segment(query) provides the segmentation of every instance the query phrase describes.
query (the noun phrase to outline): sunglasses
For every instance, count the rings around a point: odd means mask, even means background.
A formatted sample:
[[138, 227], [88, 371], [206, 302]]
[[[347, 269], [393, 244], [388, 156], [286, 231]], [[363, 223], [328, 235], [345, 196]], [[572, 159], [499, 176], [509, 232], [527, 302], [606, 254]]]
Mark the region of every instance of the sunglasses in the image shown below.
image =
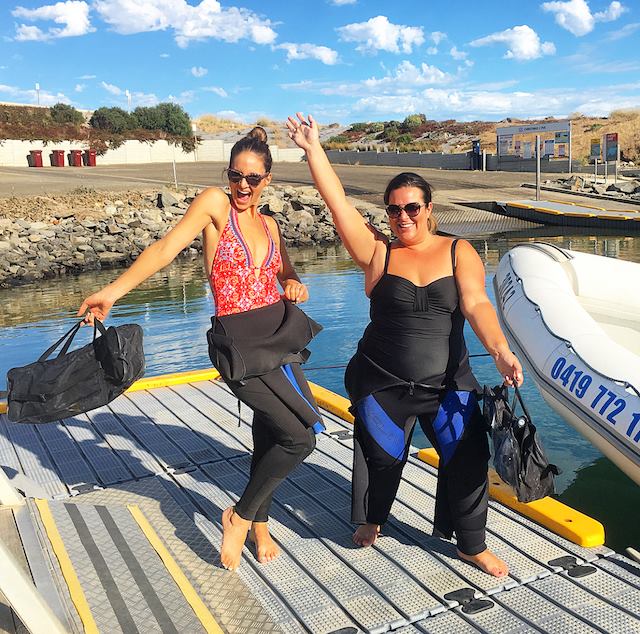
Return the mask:
[[404, 205], [397, 205], [391, 204], [386, 206], [386, 212], [390, 218], [398, 218], [403, 210], [411, 218], [415, 217], [419, 214], [422, 207], [427, 205], [425, 203], [411, 202]]
[[236, 183], [240, 183], [244, 178], [251, 187], [257, 187], [261, 182], [265, 178], [269, 175], [268, 173], [260, 175], [261, 174], [250, 174], [246, 175], [239, 171], [232, 169], [227, 169], [227, 175], [230, 182]]

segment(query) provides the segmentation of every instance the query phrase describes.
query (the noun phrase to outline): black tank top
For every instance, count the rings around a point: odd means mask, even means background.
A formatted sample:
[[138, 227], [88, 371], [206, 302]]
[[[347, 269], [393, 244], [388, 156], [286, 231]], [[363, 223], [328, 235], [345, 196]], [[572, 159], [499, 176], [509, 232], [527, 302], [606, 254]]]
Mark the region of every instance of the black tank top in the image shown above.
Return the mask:
[[[349, 371], [352, 377], [346, 377], [347, 387], [352, 397], [360, 398], [384, 386], [367, 384], [368, 365], [372, 362], [391, 375], [408, 383], [425, 384], [440, 388], [467, 390], [480, 389], [471, 371], [463, 331], [465, 321], [459, 305], [459, 299], [455, 276], [455, 251], [457, 239], [451, 244], [452, 274], [436, 280], [425, 286], [417, 286], [405, 278], [387, 272], [390, 250], [388, 245], [383, 274], [370, 294], [370, 322], [365, 331]], [[379, 372], [378, 379], [373, 379], [374, 384], [379, 383]]]

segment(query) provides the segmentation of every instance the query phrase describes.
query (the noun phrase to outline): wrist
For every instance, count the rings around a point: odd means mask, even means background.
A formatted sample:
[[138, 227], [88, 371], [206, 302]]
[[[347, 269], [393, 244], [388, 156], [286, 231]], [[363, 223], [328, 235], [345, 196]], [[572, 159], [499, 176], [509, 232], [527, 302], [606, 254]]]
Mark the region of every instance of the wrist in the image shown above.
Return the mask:
[[489, 352], [493, 358], [495, 362], [505, 358], [508, 355], [512, 354], [509, 346], [506, 341], [497, 344], [489, 348]]

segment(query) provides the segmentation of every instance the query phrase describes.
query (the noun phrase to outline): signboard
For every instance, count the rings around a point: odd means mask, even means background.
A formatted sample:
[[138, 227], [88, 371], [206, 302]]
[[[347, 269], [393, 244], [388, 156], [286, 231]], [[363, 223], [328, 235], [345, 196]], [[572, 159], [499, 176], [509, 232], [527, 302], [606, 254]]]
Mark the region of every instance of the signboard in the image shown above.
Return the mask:
[[604, 135], [605, 160], [608, 162], [614, 162], [618, 160], [618, 133], [610, 133]]
[[512, 135], [502, 135], [498, 137], [498, 146], [500, 155], [507, 155], [513, 139]]
[[514, 126], [510, 126], [502, 128], [497, 128], [497, 135], [500, 137], [506, 135], [520, 134], [537, 133], [563, 131], [569, 131], [571, 123], [568, 119], [567, 120], [559, 121], [544, 123]]
[[514, 152], [517, 157], [521, 156], [521, 150], [522, 144], [520, 140], [515, 140], [514, 145]]
[[600, 159], [601, 151], [601, 143], [599, 138], [591, 138], [590, 145], [590, 157]]
[[552, 139], [548, 139], [544, 140], [544, 149], [543, 156], [553, 156], [554, 154], [554, 140]]
[[566, 157], [566, 144], [564, 143], [559, 143], [561, 144], [556, 144], [557, 149], [557, 153], [559, 157]]
[[532, 143], [530, 142], [524, 142], [523, 147], [523, 155], [524, 159], [531, 159], [532, 157]]
[[555, 132], [555, 143], [558, 144], [568, 144], [569, 142], [569, 134], [568, 130], [566, 131]]

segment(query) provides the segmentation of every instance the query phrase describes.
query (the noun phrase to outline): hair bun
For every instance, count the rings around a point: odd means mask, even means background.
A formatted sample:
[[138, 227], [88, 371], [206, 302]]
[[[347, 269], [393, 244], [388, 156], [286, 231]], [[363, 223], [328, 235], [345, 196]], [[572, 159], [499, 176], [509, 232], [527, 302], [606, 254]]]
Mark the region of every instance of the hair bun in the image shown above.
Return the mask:
[[255, 126], [246, 136], [249, 138], [253, 138], [264, 143], [267, 143], [268, 136], [264, 128], [260, 126]]

